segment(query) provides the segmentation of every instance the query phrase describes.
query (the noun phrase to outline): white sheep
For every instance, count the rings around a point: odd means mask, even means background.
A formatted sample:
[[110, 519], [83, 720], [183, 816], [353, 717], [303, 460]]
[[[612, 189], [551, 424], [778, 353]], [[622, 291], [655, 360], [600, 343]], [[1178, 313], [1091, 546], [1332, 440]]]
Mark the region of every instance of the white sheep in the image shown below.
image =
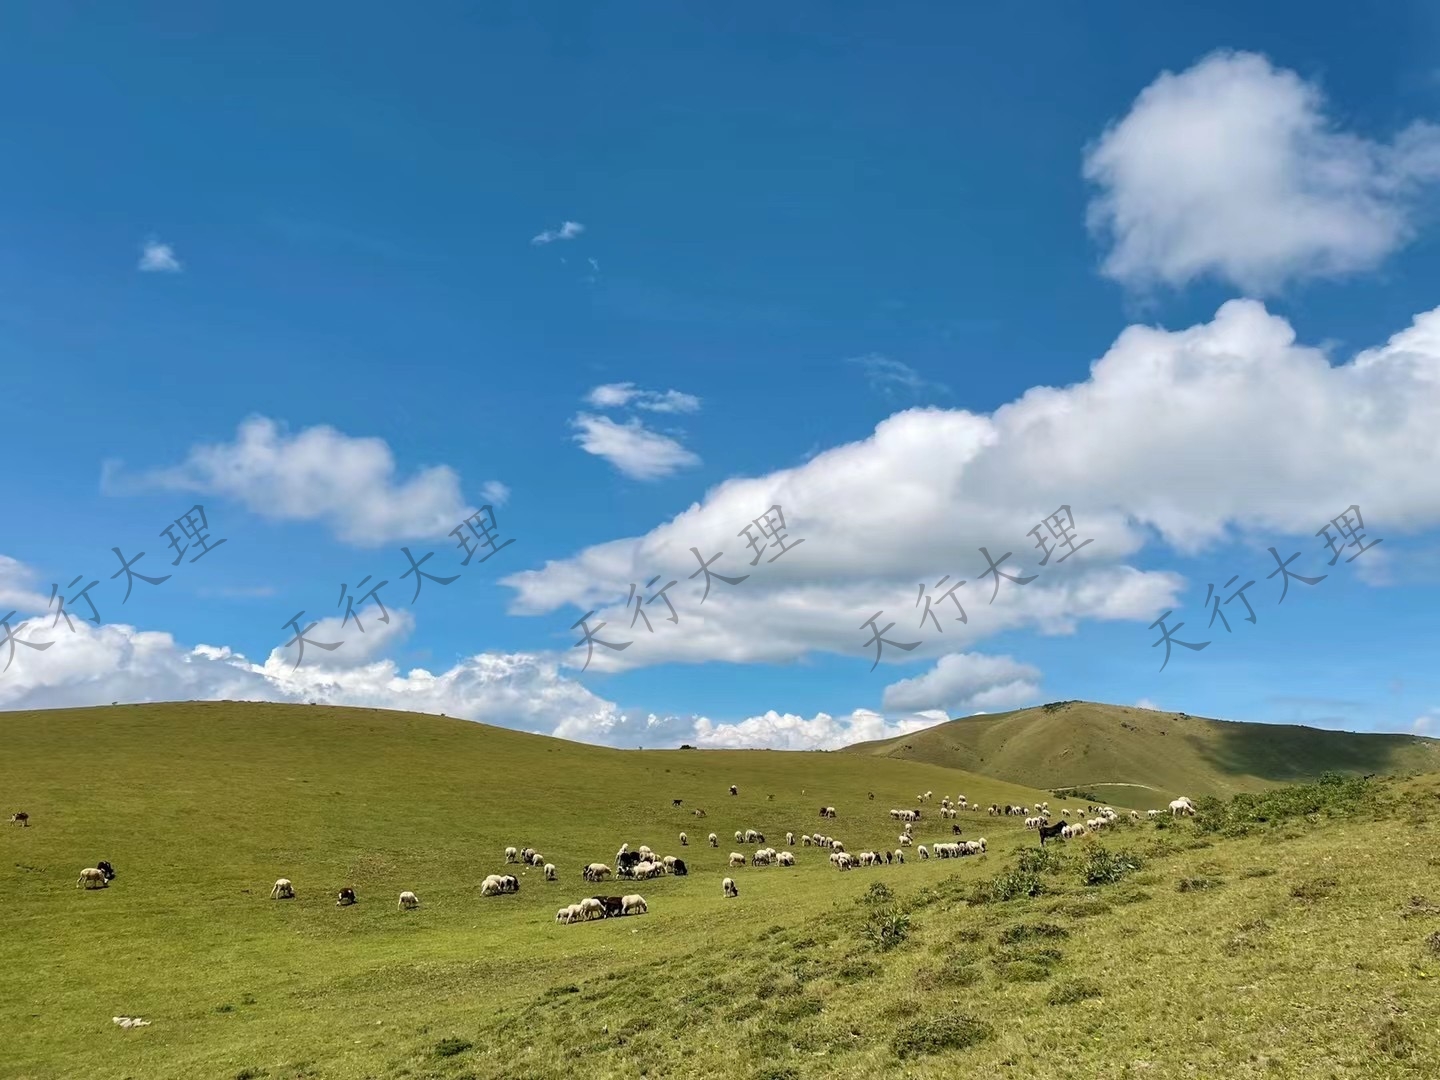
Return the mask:
[[503, 883], [500, 876], [492, 874], [487, 876], [482, 882], [480, 888], [480, 896], [486, 896], [499, 895], [503, 890]]
[[802, 835], [801, 839], [803, 846], [807, 847], [812, 846], [812, 837], [809, 835]]
[[582, 920], [587, 920], [593, 917], [604, 918], [605, 912], [604, 906], [601, 901], [591, 898], [586, 898], [579, 902], [580, 913]]
[[743, 833], [739, 830], [735, 831], [734, 838], [737, 843], [743, 843], [745, 839]]
[[550, 863], [546, 863], [543, 869], [545, 880], [550, 881], [557, 880], [557, 870], [554, 864]]
[[633, 914], [646, 913], [648, 908], [644, 899], [640, 894], [630, 894], [622, 897], [622, 913], [628, 915]]
[[1189, 816], [1194, 816], [1196, 812], [1194, 805], [1188, 797], [1180, 797], [1170, 802], [1169, 807], [1173, 817], [1183, 814]]
[[753, 843], [758, 842], [759, 836], [758, 832], [753, 829], [746, 829], [744, 835], [744, 842], [749, 843]]
[[902, 845], [908, 845], [912, 844], [912, 837], [908, 834], [902, 834], [897, 837], [899, 843]]
[[591, 863], [586, 866], [582, 876], [587, 880], [594, 881], [598, 881], [610, 875], [612, 871], [607, 865], [599, 863]]
[[416, 907], [420, 904], [418, 898], [413, 891], [406, 890], [401, 892], [399, 896], [398, 906], [402, 909], [411, 909]]
[[894, 858], [897, 863], [904, 864], [904, 854], [903, 849], [896, 849], [894, 853]]
[[666, 872], [673, 872], [676, 861], [676, 857], [666, 855], [662, 860], [662, 864]]
[[506, 863], [514, 863], [517, 861], [518, 853], [517, 849], [512, 846], [505, 848], [505, 859]]
[[712, 848], [718, 847], [718, 836], [713, 832], [709, 834], [708, 839], [709, 843]]
[[556, 923], [566, 924], [570, 923], [574, 914], [578, 913], [578, 905], [569, 905], [558, 909], [556, 916]]
[[841, 853], [845, 852], [845, 846], [839, 841], [832, 838], [826, 838], [829, 842], [828, 846], [834, 850]]
[[106, 887], [107, 882], [103, 871], [96, 868], [83, 868], [77, 883], [77, 888], [83, 885], [85, 888]]
[[745, 866], [745, 857], [742, 853], [732, 852], [729, 857], [728, 864], [730, 867]]
[[1161, 812], [1157, 809], [1151, 809], [1147, 811], [1147, 817], [1152, 819], [1158, 817]]
[[917, 852], [922, 860], [927, 860], [929, 857], [929, 851], [925, 845], [922, 844], [917, 847]]
[[785, 851], [778, 854], [778, 863], [782, 866], [795, 866], [795, 860], [793, 853]]
[[684, 832], [679, 833], [679, 839], [681, 846], [688, 846], [688, 835]]
[[738, 889], [732, 878], [727, 877], [723, 879], [722, 886], [723, 895], [728, 898], [734, 897], [738, 897]]
[[290, 880], [285, 878], [281, 878], [277, 880], [272, 888], [271, 899], [294, 898], [293, 886]]
[[786, 831], [786, 842], [788, 846], [793, 846], [795, 842], [793, 831]]

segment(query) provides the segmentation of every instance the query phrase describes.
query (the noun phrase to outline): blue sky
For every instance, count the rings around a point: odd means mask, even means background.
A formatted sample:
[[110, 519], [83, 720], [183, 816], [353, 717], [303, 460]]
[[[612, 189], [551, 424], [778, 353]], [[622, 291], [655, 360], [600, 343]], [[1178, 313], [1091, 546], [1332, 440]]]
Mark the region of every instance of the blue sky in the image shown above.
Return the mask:
[[[1427, 660], [1439, 567], [1440, 315], [1439, 128], [1440, 14], [1426, 6], [1209, 5], [1204, 13], [1050, 4], [1022, 11], [797, 3], [703, 12], [650, 4], [428, 5], [419, 13], [357, 4], [290, 7], [157, 4], [83, 14], [36, 4], [1, 15], [9, 153], [0, 202], [0, 415], [9, 453], [0, 476], [0, 599], [21, 639], [57, 642], [46, 652], [21, 647], [0, 681], [0, 709], [201, 697], [318, 700], [415, 708], [620, 745], [840, 745], [982, 710], [1079, 697], [1251, 720], [1425, 733], [1440, 696]], [[370, 573], [395, 617], [292, 671], [288, 618], [340, 620], [337, 593]], [[778, 502], [802, 545], [700, 604], [693, 545], [731, 575], [753, 570], [739, 530]], [[199, 501], [224, 547], [173, 568], [160, 531]], [[509, 548], [462, 569], [449, 529], [488, 500]], [[1355, 502], [1379, 547], [1331, 568], [1315, 531]], [[917, 583], [963, 578], [968, 624], [918, 632]], [[1091, 546], [1042, 569], [1028, 531], [1064, 502]], [[629, 630], [628, 586], [672, 576], [679, 623]], [[1206, 586], [1251, 579], [1257, 622], [1207, 627]], [[103, 626], [54, 624], [51, 585], [92, 579]], [[631, 647], [580, 668], [573, 621], [593, 607]], [[1162, 660], [1149, 624], [1168, 609], [1210, 648]], [[878, 609], [915, 651], [887, 650], [875, 671], [861, 624]], [[1040, 577], [990, 598], [980, 546]], [[1279, 599], [1269, 545], [1326, 581]], [[412, 596], [402, 545], [459, 581]], [[168, 582], [124, 595], [112, 546]]]

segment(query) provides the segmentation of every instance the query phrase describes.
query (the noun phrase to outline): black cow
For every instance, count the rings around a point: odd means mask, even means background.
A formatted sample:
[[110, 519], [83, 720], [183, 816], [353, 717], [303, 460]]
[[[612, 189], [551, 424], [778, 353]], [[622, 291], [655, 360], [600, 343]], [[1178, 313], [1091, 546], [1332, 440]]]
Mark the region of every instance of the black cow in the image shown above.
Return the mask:
[[686, 876], [689, 872], [683, 859], [675, 858], [670, 874], [674, 876]]
[[355, 893], [352, 888], [347, 887], [339, 890], [337, 902], [337, 906], [348, 906], [357, 902]]
[[96, 864], [96, 868], [100, 870], [105, 877], [107, 882], [115, 878], [116, 874], [110, 862], [106, 861], [101, 861]]
[[1051, 825], [1041, 825], [1039, 828], [1040, 843], [1043, 848], [1046, 839], [1055, 837], [1060, 834], [1066, 823], [1064, 821]]
[[619, 896], [596, 896], [592, 898], [601, 903], [605, 909], [605, 917], [619, 916], [623, 914], [623, 898]]

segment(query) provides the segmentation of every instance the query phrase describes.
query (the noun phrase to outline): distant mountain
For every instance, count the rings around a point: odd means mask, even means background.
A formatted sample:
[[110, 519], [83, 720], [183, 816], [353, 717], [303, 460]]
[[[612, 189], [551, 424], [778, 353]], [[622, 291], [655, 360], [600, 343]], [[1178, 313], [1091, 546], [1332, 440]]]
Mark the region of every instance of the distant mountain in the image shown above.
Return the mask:
[[1411, 735], [1350, 733], [1301, 726], [1224, 721], [1125, 706], [1071, 700], [1006, 713], [957, 719], [901, 738], [856, 744], [841, 751], [946, 766], [1038, 788], [1078, 787], [1109, 801], [1139, 807], [1162, 806], [1176, 795], [1230, 794], [1315, 778], [1325, 772], [1398, 775], [1440, 770], [1440, 741]]

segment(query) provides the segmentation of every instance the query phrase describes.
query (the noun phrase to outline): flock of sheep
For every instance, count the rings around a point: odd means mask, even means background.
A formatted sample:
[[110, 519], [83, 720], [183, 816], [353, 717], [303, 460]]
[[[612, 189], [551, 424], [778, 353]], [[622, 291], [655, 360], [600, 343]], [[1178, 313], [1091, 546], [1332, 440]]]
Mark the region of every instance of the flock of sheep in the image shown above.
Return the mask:
[[[1119, 816], [1111, 806], [1092, 806], [1073, 811], [1077, 817], [1094, 814], [1085, 820], [1051, 822], [1048, 802], [1040, 802], [1033, 813], [1030, 807], [992, 804], [987, 808], [988, 815], [1023, 816], [1025, 828], [1038, 830], [1042, 847], [1047, 838], [1073, 839], [1110, 826]], [[612, 876], [639, 881], [665, 875], [684, 876], [689, 872], [684, 860], [671, 855], [659, 856], [645, 844], [632, 851], [626, 842], [615, 855], [616, 870], [603, 863], [588, 863], [581, 871], [582, 879], [595, 883]], [[841, 841], [818, 832], [799, 837], [804, 845], [830, 849], [829, 862], [839, 870], [905, 862], [904, 848], [913, 845], [913, 825], [923, 817], [920, 809], [890, 809], [891, 818], [905, 823], [895, 851], [863, 851], [851, 856]], [[647, 913], [649, 906], [642, 895], [632, 894], [621, 896], [591, 896], [557, 910], [556, 922], [562, 924]], [[976, 840], [920, 844], [914, 848], [920, 858], [955, 858], [986, 853], [988, 841], [982, 836]], [[532, 848], [511, 847], [504, 848], [505, 862], [542, 868], [545, 881], [557, 881], [557, 868]], [[749, 857], [749, 866], [796, 866], [794, 852], [761, 846]], [[82, 871], [76, 887], [105, 888], [117, 875], [108, 860]], [[519, 892], [519, 881], [514, 875], [490, 874], [480, 882], [481, 897]], [[961, 795], [941, 800], [940, 816], [950, 820], [963, 811], [980, 811]], [[271, 899], [295, 899], [293, 883], [287, 878], [278, 878], [271, 890]], [[1197, 814], [1192, 800], [1182, 796], [1168, 804], [1172, 816]], [[735, 842], [765, 844], [765, 835], [754, 828], [734, 831]], [[421, 902], [412, 890], [401, 891], [397, 907], [412, 910]], [[337, 906], [350, 906], [358, 901], [353, 887], [339, 890]], [[733, 877], [722, 878], [722, 895], [729, 899], [740, 895]], [[727, 867], [744, 867], [748, 861], [742, 852], [730, 852]], [[29, 815], [21, 811], [11, 816], [11, 822], [28, 828]], [[835, 807], [821, 806], [818, 816], [829, 819], [837, 818]], [[709, 847], [719, 847], [718, 834], [708, 833]], [[795, 847], [796, 833], [786, 831], [786, 845]], [[922, 804], [934, 795], [928, 791], [915, 797]], [[679, 833], [680, 846], [689, 846], [688, 835]], [[1070, 818], [1072, 811], [1065, 807], [1059, 810], [1062, 819]], [[1132, 809], [1130, 819], [1139, 820], [1141, 815]], [[1163, 811], [1148, 810], [1151, 819]], [[730, 795], [738, 794], [738, 787], [731, 785]], [[695, 810], [696, 817], [706, 816], [704, 810]], [[961, 834], [960, 825], [955, 825], [952, 833]]]

